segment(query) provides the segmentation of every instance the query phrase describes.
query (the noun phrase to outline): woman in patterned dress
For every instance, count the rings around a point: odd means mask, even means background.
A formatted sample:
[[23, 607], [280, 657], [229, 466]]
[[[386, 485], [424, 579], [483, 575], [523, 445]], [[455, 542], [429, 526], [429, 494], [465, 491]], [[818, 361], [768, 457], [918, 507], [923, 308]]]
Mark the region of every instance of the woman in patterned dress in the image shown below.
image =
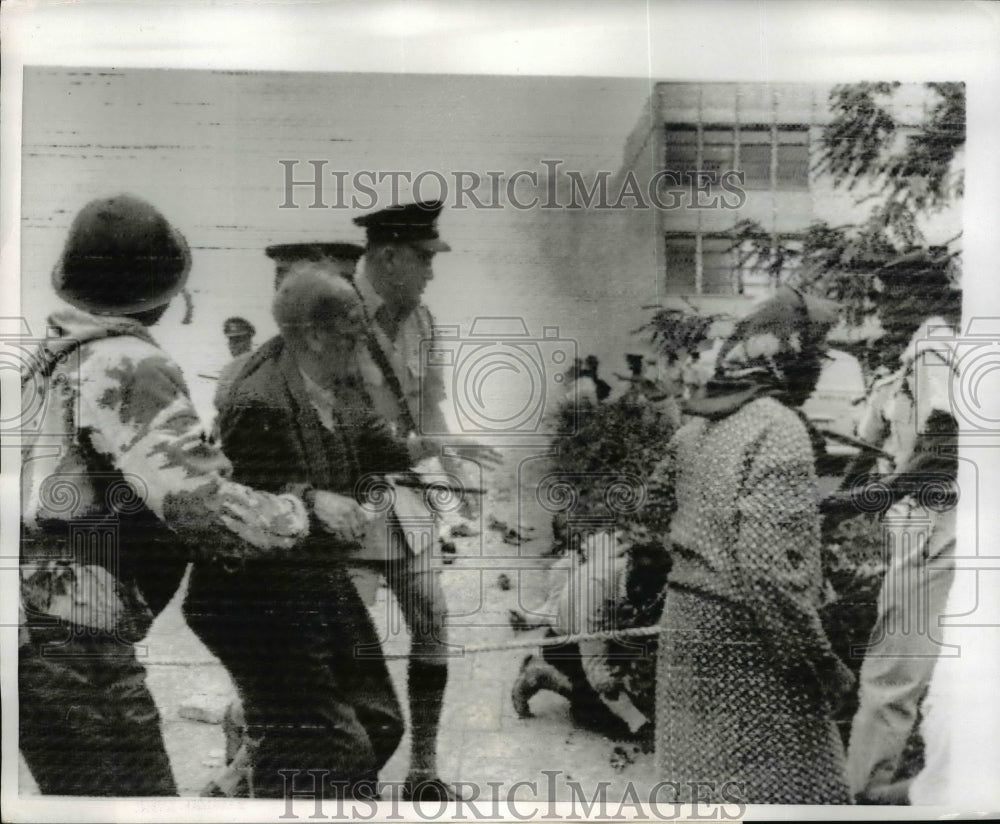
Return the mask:
[[820, 525], [813, 451], [808, 428], [798, 409], [814, 388], [822, 365], [825, 335], [836, 318], [831, 305], [784, 287], [743, 321], [720, 350], [715, 379], [707, 384], [705, 396], [688, 403], [685, 411], [694, 418], [677, 433], [658, 472], [665, 489], [672, 489], [677, 503], [670, 530], [673, 563], [661, 626], [657, 680], [657, 763], [668, 792], [681, 801], [731, 803], [850, 803], [843, 771], [843, 750], [830, 710], [853, 678], [833, 652], [818, 617], [823, 583], [820, 562]]

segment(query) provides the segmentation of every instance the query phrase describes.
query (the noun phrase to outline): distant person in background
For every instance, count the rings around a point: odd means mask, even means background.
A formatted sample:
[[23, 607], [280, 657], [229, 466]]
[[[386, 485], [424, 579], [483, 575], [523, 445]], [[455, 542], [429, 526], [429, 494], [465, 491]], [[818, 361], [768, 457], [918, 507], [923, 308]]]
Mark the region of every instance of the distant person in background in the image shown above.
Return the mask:
[[813, 391], [821, 370], [826, 335], [837, 317], [827, 301], [814, 300], [786, 286], [739, 323], [720, 351], [715, 378], [707, 383], [705, 396], [687, 402], [685, 412], [692, 417], [673, 438], [667, 456], [651, 480], [652, 487], [672, 492], [676, 507], [670, 525], [671, 568], [659, 642], [656, 716], [656, 756], [661, 778], [678, 786], [680, 803], [700, 801], [793, 804], [849, 804], [842, 742], [832, 719], [832, 709], [854, 677], [834, 653], [819, 616], [823, 590], [817, 482], [812, 444], [799, 408]]
[[589, 379], [593, 386], [593, 392], [594, 396], [598, 402], [602, 402], [608, 398], [611, 393], [611, 386], [599, 376], [599, 359], [594, 355], [588, 355], [585, 360], [585, 364], [584, 368], [580, 370], [578, 380]]
[[242, 317], [231, 317], [224, 322], [223, 331], [226, 338], [231, 356], [237, 358], [253, 349], [253, 339], [256, 331], [252, 324]]
[[241, 317], [230, 317], [223, 323], [223, 332], [226, 338], [230, 354], [233, 358], [221, 371], [219, 375], [213, 402], [217, 410], [221, 410], [232, 386], [233, 382], [248, 359], [253, 347], [253, 339], [256, 330], [250, 322]]

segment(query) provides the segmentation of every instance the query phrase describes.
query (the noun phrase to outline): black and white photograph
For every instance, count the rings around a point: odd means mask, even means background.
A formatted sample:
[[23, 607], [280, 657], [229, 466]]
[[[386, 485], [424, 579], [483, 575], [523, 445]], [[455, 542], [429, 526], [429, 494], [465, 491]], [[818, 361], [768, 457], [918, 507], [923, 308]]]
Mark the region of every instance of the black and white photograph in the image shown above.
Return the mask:
[[1000, 312], [996, 284], [1000, 18], [987, 4], [641, 3], [161, 3], [103, 2], [92, 9], [15, 2], [4, 10], [3, 367], [3, 805], [9, 821], [134, 820], [537, 820], [935, 816], [996, 812], [1000, 748], [1000, 554], [992, 494], [997, 478]]

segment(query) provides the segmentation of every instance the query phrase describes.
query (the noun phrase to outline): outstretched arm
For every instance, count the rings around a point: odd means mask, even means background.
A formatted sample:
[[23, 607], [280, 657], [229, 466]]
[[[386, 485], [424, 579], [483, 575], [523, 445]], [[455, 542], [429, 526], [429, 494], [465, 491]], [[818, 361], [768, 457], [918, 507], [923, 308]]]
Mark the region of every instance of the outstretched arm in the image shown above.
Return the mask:
[[171, 529], [211, 551], [245, 554], [248, 546], [264, 549], [290, 548], [308, 533], [308, 518], [303, 502], [294, 496], [264, 493], [230, 481], [231, 466], [218, 447], [208, 440], [190, 400], [179, 368], [151, 347], [134, 360], [126, 357], [109, 359], [96, 379], [81, 383], [81, 429], [85, 430], [94, 449], [108, 458], [125, 476], [145, 505]]

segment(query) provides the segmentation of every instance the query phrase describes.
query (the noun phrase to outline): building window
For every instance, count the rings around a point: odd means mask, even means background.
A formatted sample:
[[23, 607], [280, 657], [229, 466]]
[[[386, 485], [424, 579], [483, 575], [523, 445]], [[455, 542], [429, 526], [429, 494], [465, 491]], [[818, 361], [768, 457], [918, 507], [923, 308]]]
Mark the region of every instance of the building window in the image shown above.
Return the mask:
[[672, 185], [683, 185], [685, 180], [684, 173], [690, 173], [698, 168], [698, 130], [696, 125], [680, 124], [678, 125], [668, 125], [666, 131], [665, 160], [665, 170], [673, 173], [673, 180], [667, 179], [668, 183]]
[[665, 141], [664, 169], [674, 174], [665, 184], [671, 187], [683, 186], [689, 180], [683, 175], [698, 171], [713, 172], [719, 175], [730, 169], [743, 170], [746, 188], [758, 189], [806, 190], [809, 184], [809, 127], [801, 124], [751, 124], [729, 125], [665, 124]]
[[760, 189], [767, 189], [771, 187], [772, 136], [770, 127], [765, 125], [758, 126], [741, 126], [740, 131], [740, 158], [738, 166], [744, 172], [745, 178], [743, 185], [747, 188]]
[[776, 189], [807, 189], [809, 178], [809, 163], [808, 126], [779, 126], [776, 131]]
[[[724, 234], [688, 233], [670, 233], [665, 236], [665, 255], [666, 293], [677, 295], [765, 295], [781, 282], [794, 282], [801, 270], [802, 241], [798, 235], [780, 235], [773, 240], [778, 245], [762, 255], [754, 253], [751, 247], [745, 246], [740, 250], [734, 248], [732, 236]], [[773, 278], [772, 265], [780, 262], [780, 271], [777, 282]]]
[[735, 146], [734, 137], [734, 129], [730, 127], [726, 128], [706, 127], [702, 133], [702, 161], [700, 169], [720, 175], [734, 167], [734, 150]]
[[701, 256], [702, 272], [700, 293], [705, 294], [734, 294], [738, 291], [735, 274], [736, 259], [731, 251], [732, 240], [723, 236], [702, 236], [701, 241]]
[[709, 294], [728, 295], [737, 294], [739, 287], [735, 269], [736, 259], [731, 250], [732, 242], [729, 237], [720, 235], [670, 234], [665, 239], [666, 292], [670, 294]]
[[672, 235], [665, 238], [666, 291], [671, 294], [693, 294], [697, 292], [697, 241], [695, 235]]

